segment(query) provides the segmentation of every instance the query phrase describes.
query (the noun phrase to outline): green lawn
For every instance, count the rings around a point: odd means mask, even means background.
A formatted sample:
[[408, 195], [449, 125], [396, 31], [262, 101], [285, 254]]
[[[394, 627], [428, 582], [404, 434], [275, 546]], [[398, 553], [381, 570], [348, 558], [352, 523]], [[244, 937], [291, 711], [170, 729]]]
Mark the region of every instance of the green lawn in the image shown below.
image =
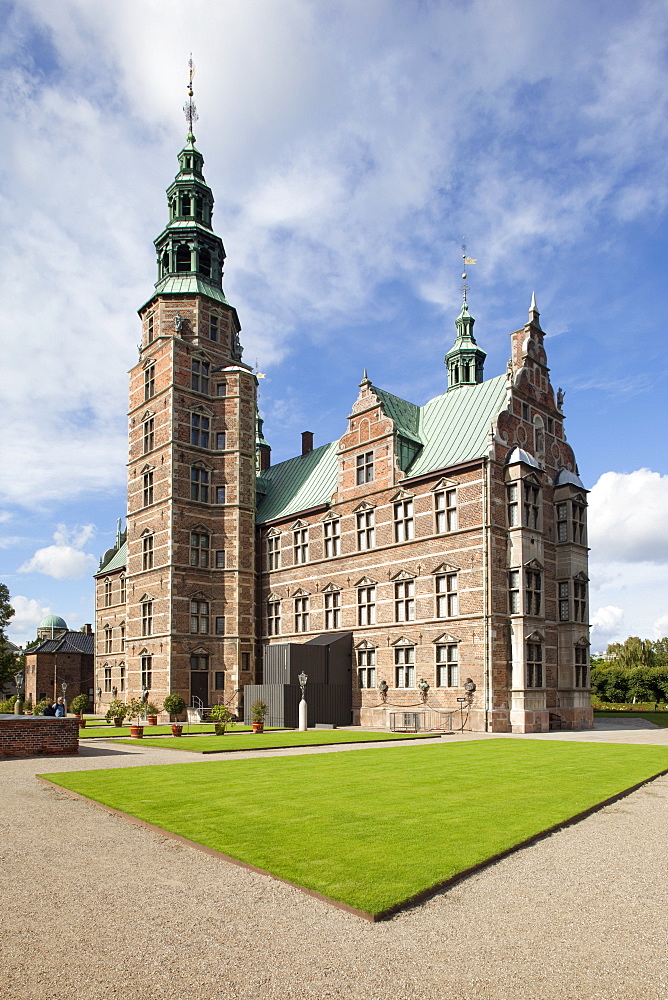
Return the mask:
[[[202, 735], [160, 738], [124, 739], [120, 742], [131, 744], [208, 754], [235, 751], [261, 750], [305, 746], [328, 745], [343, 743], [358, 743], [427, 738], [426, 734], [414, 734], [337, 730], [314, 730], [306, 732], [290, 731], [272, 731], [256, 734], [235, 730], [222, 736], [212, 735]], [[436, 734], [432, 733], [427, 736], [432, 739]]]
[[668, 712], [639, 711], [601, 710], [597, 708], [594, 712], [594, 717], [625, 719], [642, 718], [647, 720], [662, 728], [668, 728]]
[[[130, 725], [118, 727], [111, 725], [102, 727], [98, 725], [91, 728], [88, 725], [79, 731], [80, 739], [94, 739], [130, 737]], [[184, 733], [204, 733], [213, 734], [215, 726], [211, 723], [193, 724], [183, 723]], [[152, 726], [144, 725], [144, 733], [158, 736], [171, 734], [171, 725], [162, 725]], [[250, 732], [251, 727], [237, 724], [234, 731], [245, 732]]]
[[364, 911], [376, 915], [639, 782], [668, 769], [668, 749], [609, 744], [492, 740], [459, 744], [434, 744], [374, 753], [363, 750], [313, 756], [261, 758], [49, 774], [50, 781]]

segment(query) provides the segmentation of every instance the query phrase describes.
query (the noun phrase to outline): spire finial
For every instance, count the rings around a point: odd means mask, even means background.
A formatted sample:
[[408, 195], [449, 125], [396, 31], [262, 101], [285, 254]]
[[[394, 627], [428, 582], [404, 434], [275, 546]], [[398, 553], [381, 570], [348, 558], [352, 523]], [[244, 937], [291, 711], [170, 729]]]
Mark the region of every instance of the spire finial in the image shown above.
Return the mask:
[[466, 270], [467, 266], [476, 264], [477, 260], [468, 256], [466, 252], [467, 248], [465, 240], [463, 240], [461, 245], [463, 265], [462, 282], [461, 290], [463, 294], [463, 310], [467, 308], [467, 292], [471, 289], [467, 282], [467, 275]]
[[183, 109], [188, 125], [188, 140], [195, 141], [195, 137], [193, 133], [193, 128], [194, 124], [198, 119], [198, 113], [193, 98], [193, 79], [195, 72], [195, 67], [193, 61], [191, 52], [189, 60], [189, 64], [188, 99], [184, 105]]
[[540, 323], [539, 318], [540, 314], [537, 308], [536, 300], [535, 296], [535, 292], [532, 292], [532, 297], [530, 306], [529, 311], [529, 323], [533, 324], [540, 330]]

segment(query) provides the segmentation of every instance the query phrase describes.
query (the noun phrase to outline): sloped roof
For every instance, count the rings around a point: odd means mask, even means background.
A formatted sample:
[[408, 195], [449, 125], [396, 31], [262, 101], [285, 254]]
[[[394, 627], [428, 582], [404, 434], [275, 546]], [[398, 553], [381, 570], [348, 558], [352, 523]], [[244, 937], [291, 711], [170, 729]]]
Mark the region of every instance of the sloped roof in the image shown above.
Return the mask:
[[98, 576], [120, 569], [125, 568], [127, 564], [127, 542], [126, 540], [113, 555], [107, 563], [101, 566], [97, 573], [93, 576]]
[[[506, 376], [502, 375], [477, 385], [463, 386], [434, 398], [421, 408], [373, 386], [374, 391], [388, 416], [394, 420], [399, 434], [410, 438], [419, 444], [419, 451], [406, 472], [407, 479], [480, 458], [484, 455], [491, 424], [505, 404], [506, 390]], [[328, 503], [337, 486], [338, 462], [338, 440], [306, 454], [271, 467], [258, 478], [258, 522], [262, 523]]]
[[195, 274], [185, 274], [181, 276], [167, 276], [156, 284], [154, 293], [150, 296], [149, 302], [157, 294], [184, 294], [193, 293], [202, 294], [233, 308], [226, 299], [222, 289]]
[[29, 654], [38, 653], [54, 653], [58, 652], [67, 653], [71, 653], [94, 654], [94, 635], [75, 631], [68, 631], [60, 637], [46, 640], [27, 651]]

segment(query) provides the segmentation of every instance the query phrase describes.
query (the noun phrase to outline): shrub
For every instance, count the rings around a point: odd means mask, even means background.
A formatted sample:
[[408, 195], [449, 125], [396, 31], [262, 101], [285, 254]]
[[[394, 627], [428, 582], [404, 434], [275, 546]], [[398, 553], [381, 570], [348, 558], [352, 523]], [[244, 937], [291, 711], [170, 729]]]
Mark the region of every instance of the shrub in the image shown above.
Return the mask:
[[125, 703], [118, 699], [114, 699], [110, 704], [105, 715], [105, 720], [109, 723], [113, 722], [116, 718], [120, 718], [122, 720], [127, 716], [127, 707]]
[[179, 694], [173, 693], [167, 696], [164, 700], [163, 707], [163, 711], [167, 712], [171, 717], [180, 715], [186, 709], [186, 704], [183, 698]]
[[49, 699], [44, 699], [36, 703], [34, 707], [33, 712], [34, 715], [43, 715], [46, 708], [50, 703]]
[[251, 705], [251, 718], [254, 723], [264, 723], [268, 710], [267, 704], [263, 700], [258, 700]]
[[234, 722], [235, 718], [233, 714], [227, 706], [219, 704], [212, 707], [209, 714], [211, 719], [216, 723], [221, 724], [229, 724]]
[[82, 693], [73, 698], [70, 704], [70, 709], [77, 715], [82, 715], [87, 708], [89, 703], [89, 698], [87, 694]]
[[14, 710], [14, 706], [17, 700], [17, 695], [13, 695], [8, 698], [0, 703], [0, 714], [13, 714]]

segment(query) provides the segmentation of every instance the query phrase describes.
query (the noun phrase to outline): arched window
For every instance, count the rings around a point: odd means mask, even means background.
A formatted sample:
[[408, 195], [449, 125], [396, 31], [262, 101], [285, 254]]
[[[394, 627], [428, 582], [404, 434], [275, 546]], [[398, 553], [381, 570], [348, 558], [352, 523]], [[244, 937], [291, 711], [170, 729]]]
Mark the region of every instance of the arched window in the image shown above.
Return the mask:
[[211, 273], [211, 253], [207, 250], [201, 250], [199, 253], [199, 273], [206, 277], [210, 277]]
[[189, 246], [185, 244], [179, 244], [176, 251], [176, 273], [189, 272], [191, 268], [191, 251]]

